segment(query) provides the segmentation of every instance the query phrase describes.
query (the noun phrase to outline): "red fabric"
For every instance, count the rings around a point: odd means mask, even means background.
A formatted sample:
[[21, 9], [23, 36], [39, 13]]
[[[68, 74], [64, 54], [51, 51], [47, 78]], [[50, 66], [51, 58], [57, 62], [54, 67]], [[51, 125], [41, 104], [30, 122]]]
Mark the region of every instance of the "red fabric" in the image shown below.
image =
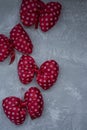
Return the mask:
[[11, 30], [10, 35], [10, 39], [8, 39], [5, 35], [1, 34], [0, 35], [0, 62], [4, 61], [10, 54], [11, 59], [10, 64], [12, 64], [15, 59], [15, 52], [14, 48], [19, 51], [25, 54], [29, 54], [32, 53], [33, 47], [32, 42], [30, 38], [21, 25], [22, 24], [18, 24]]
[[4, 111], [6, 115], [9, 119], [11, 121], [17, 125], [18, 125], [22, 124], [25, 120], [26, 114], [26, 108], [22, 107], [21, 103], [22, 103], [21, 99], [20, 99], [16, 97], [8, 97], [4, 99], [2, 104], [3, 108]]
[[39, 89], [35, 87], [30, 88], [27, 92], [26, 92], [24, 97], [26, 102], [27, 102], [28, 105], [27, 106], [28, 111], [31, 117], [31, 119], [35, 119], [41, 116], [42, 114], [44, 103], [42, 95]]
[[24, 101], [23, 101], [20, 99], [16, 97], [9, 97], [5, 98], [2, 102], [2, 106], [5, 113], [9, 120], [16, 125], [20, 125], [24, 123], [26, 117], [26, 113], [27, 109], [28, 111], [32, 120], [33, 119], [40, 117], [42, 115], [43, 107], [44, 102], [43, 99], [42, 95], [39, 89], [35, 87], [31, 87], [24, 95]]
[[52, 60], [48, 61], [47, 61], [42, 64], [37, 74], [37, 77], [36, 78], [39, 85], [45, 90], [46, 90], [53, 86], [53, 85], [56, 81], [58, 77], [59, 71], [59, 66], [56, 61]]
[[11, 58], [10, 65], [15, 59], [15, 52], [10, 41], [5, 35], [1, 34], [0, 35], [0, 62], [3, 62], [10, 54]]
[[62, 7], [60, 3], [56, 2], [50, 2], [46, 4], [40, 0], [23, 0], [21, 6], [20, 12], [20, 16], [22, 23], [26, 26], [30, 26], [35, 25], [35, 28], [38, 28], [38, 22], [40, 25], [41, 30], [45, 32], [52, 28], [57, 22], [59, 18], [61, 10]]
[[10, 34], [10, 38], [13, 43], [15, 49], [25, 54], [29, 54], [33, 52], [32, 51], [33, 47], [32, 42], [26, 31], [25, 31], [21, 25], [22, 24], [18, 24], [11, 30]]
[[18, 65], [18, 73], [20, 81], [24, 84], [28, 84], [29, 83], [33, 80], [34, 76], [35, 73], [38, 68], [37, 67], [35, 62], [33, 58], [27, 55], [23, 55], [20, 59]]
[[24, 84], [26, 84], [30, 83], [33, 79], [35, 74], [36, 74], [36, 79], [39, 85], [45, 90], [49, 89], [52, 85], [53, 86], [56, 81], [58, 77], [59, 71], [59, 66], [57, 62], [53, 60], [50, 60], [45, 62], [41, 65], [40, 69], [38, 68], [36, 64], [34, 59], [31, 57], [27, 55], [23, 55], [20, 59], [18, 65], [18, 73], [20, 81]]
[[5, 35], [1, 34], [0, 35], [0, 62], [4, 61], [9, 55], [10, 51], [9, 52], [9, 47], [10, 45], [9, 40]]

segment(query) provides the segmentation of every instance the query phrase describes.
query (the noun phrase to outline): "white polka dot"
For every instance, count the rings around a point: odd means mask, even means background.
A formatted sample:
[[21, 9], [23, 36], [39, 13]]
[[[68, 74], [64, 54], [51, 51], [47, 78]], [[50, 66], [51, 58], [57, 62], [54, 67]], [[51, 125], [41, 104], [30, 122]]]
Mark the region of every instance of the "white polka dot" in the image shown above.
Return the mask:
[[28, 4], [28, 1], [24, 2], [27, 4]]
[[42, 97], [43, 96], [39, 96], [40, 100]]
[[10, 118], [9, 114], [7, 117]]
[[3, 104], [3, 108], [5, 105], [6, 104]]
[[53, 25], [55, 23], [52, 22], [49, 24]]
[[57, 15], [55, 14], [57, 13], [53, 12], [54, 15]]
[[31, 106], [32, 110], [34, 107], [35, 106]]
[[30, 94], [31, 98], [33, 95], [34, 94]]
[[34, 12], [33, 14], [32, 12], [32, 16], [35, 16]]
[[29, 98], [29, 102], [30, 101], [33, 99]]
[[15, 104], [12, 104], [12, 106], [15, 106]]
[[30, 16], [30, 13], [26, 14], [29, 16]]
[[54, 5], [54, 9], [57, 9], [56, 5], [55, 7]]
[[25, 74], [23, 74], [23, 77], [25, 77]]
[[12, 102], [13, 101], [16, 99], [12, 98]]
[[25, 46], [21, 45], [21, 49], [22, 48]]
[[12, 119], [14, 119], [13, 115], [11, 118]]
[[6, 44], [4, 47], [5, 48], [7, 48]]
[[48, 24], [50, 23], [46, 23], [46, 26], [50, 25]]
[[19, 36], [21, 34], [18, 33], [15, 35]]
[[51, 8], [51, 11], [53, 11], [53, 8]]
[[36, 100], [39, 102], [40, 102], [40, 99]]
[[46, 18], [45, 21], [48, 21], [48, 18]]
[[44, 30], [44, 27], [42, 27], [42, 30]]
[[20, 120], [17, 120], [18, 123], [20, 123]]
[[25, 20], [25, 24], [28, 24], [27, 20], [26, 22]]
[[32, 92], [34, 92], [33, 88], [31, 91]]
[[57, 6], [60, 7], [60, 5]]
[[3, 50], [2, 48], [2, 52], [5, 52], [4, 48]]
[[49, 83], [52, 81], [48, 80]]
[[14, 107], [13, 110], [16, 110], [16, 107]]
[[32, 7], [34, 7], [34, 3], [33, 2]]
[[37, 106], [37, 103], [35, 101], [35, 106]]
[[19, 39], [20, 42], [22, 42], [22, 39]]
[[46, 83], [46, 80], [43, 81]]
[[36, 112], [39, 110], [35, 109], [35, 113]]
[[27, 17], [26, 20], [29, 20], [29, 17]]
[[16, 113], [12, 112], [12, 116], [13, 115]]
[[2, 55], [2, 53], [0, 53], [1, 57]]
[[31, 25], [34, 23], [30, 22], [30, 26]]
[[57, 14], [59, 14], [59, 11], [57, 11]]
[[50, 5], [48, 5], [48, 8], [50, 8]]
[[25, 11], [26, 9], [24, 6], [23, 10]]
[[35, 97], [37, 97], [37, 94], [35, 94]]
[[47, 12], [45, 15], [46, 16], [48, 16]]
[[40, 103], [43, 104], [43, 102]]
[[10, 114], [10, 111], [8, 111], [8, 114]]
[[50, 12], [50, 16], [53, 16], [52, 12], [51, 14]]
[[18, 108], [18, 111], [20, 111], [20, 108]]
[[19, 115], [19, 113], [15, 114], [18, 115]]
[[38, 9], [35, 8], [32, 10], [36, 11]]
[[16, 119], [19, 119], [19, 117], [16, 117]]
[[31, 22], [32, 21], [35, 19], [31, 18]]
[[26, 50], [29, 48], [25, 47]]
[[41, 20], [42, 21], [44, 21], [43, 17]]
[[55, 20], [57, 20], [57, 17], [55, 17]]
[[23, 121], [24, 121], [24, 118], [20, 119]]
[[28, 10], [30, 7], [30, 5], [27, 5]]
[[21, 115], [21, 117], [24, 117], [24, 115]]
[[8, 106], [5, 107], [8, 108]]

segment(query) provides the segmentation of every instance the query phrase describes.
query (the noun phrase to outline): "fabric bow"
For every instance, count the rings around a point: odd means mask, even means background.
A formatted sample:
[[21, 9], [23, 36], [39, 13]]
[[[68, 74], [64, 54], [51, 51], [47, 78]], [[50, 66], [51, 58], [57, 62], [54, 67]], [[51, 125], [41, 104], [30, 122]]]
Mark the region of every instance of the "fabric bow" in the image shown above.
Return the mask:
[[23, 0], [21, 6], [20, 12], [20, 16], [22, 23], [26, 26], [30, 26], [35, 25], [36, 30], [38, 28], [38, 24], [40, 24], [40, 26], [41, 30], [45, 32], [52, 28], [57, 22], [59, 18], [61, 11], [62, 6], [61, 5], [59, 2], [50, 2], [46, 4], [40, 0]]
[[43, 63], [40, 68], [38, 67], [37, 66], [35, 61], [32, 57], [27, 55], [23, 55], [20, 59], [18, 65], [18, 75], [20, 80], [23, 84], [27, 84], [31, 82], [34, 78], [35, 73], [36, 75], [36, 79], [38, 84], [45, 90], [46, 90], [53, 86], [57, 79], [59, 74], [59, 67], [58, 63], [54, 60], [49, 60]]
[[0, 62], [3, 62], [10, 54], [11, 59], [10, 64], [14, 61], [15, 57], [15, 52], [13, 48], [14, 48], [14, 47], [10, 39], [9, 38], [2, 34], [0, 34]]
[[11, 65], [15, 59], [15, 49], [20, 52], [24, 54], [31, 54], [33, 49], [33, 45], [31, 40], [29, 36], [26, 31], [25, 31], [21, 25], [22, 24], [18, 24], [14, 26], [10, 33], [10, 38], [7, 38], [5, 35], [1, 34], [0, 35], [0, 62], [2, 62], [10, 55], [11, 58], [10, 63]]
[[41, 93], [39, 89], [35, 87], [31, 87], [24, 95], [24, 101], [19, 98], [13, 96], [5, 98], [4, 100], [3, 98], [2, 105], [3, 109], [6, 115], [11, 122], [17, 125], [20, 125], [24, 123], [27, 113], [27, 110], [29, 114], [31, 118], [31, 119], [35, 119], [40, 117], [42, 115], [44, 104], [43, 98]]

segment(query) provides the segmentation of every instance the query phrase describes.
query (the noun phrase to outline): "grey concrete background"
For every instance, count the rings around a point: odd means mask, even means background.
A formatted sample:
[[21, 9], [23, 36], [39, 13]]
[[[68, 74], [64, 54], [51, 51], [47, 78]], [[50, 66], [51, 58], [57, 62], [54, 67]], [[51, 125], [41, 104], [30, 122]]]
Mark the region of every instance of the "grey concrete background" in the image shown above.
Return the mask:
[[[15, 61], [12, 65], [8, 65], [10, 59], [8, 58], [5, 62], [1, 63], [0, 64], [0, 130], [87, 130], [87, 0], [59, 0], [61, 3], [63, 7], [61, 16], [59, 21], [56, 25], [56, 26], [46, 33], [43, 33], [40, 29], [36, 30], [32, 27], [24, 29], [27, 31], [31, 38], [34, 46], [34, 50], [32, 54], [32, 55], [35, 59], [36, 60], [38, 65], [40, 65], [45, 61], [52, 58], [53, 59], [57, 60], [60, 66], [60, 73], [59, 78], [57, 82], [51, 89], [47, 91], [43, 91], [37, 84], [35, 79], [34, 78], [33, 82], [26, 86], [22, 85], [18, 79], [17, 72], [17, 64], [21, 54], [17, 52]], [[45, 108], [42, 117], [33, 121], [30, 119], [29, 115], [28, 115], [24, 124], [20, 126], [16, 126], [9, 121], [4, 114], [1, 104], [3, 98], [13, 95], [22, 98], [25, 91], [32, 86], [37, 86], [41, 91], [44, 97], [45, 104]], [[19, 16], [19, 9], [21, 2], [21, 0], [0, 0], [0, 33], [2, 33], [8, 36], [10, 31], [12, 27], [18, 23], [20, 21]], [[47, 2], [51, 0], [43, 0]]]

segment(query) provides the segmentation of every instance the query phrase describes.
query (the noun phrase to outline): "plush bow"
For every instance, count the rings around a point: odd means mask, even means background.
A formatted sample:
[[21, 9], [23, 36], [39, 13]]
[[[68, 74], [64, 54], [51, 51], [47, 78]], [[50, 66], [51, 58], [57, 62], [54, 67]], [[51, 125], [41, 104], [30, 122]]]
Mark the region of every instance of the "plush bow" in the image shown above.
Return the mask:
[[5, 36], [6, 35], [0, 34], [0, 62], [4, 61], [10, 54], [11, 58], [10, 64], [14, 62], [13, 61], [15, 60], [15, 52], [14, 48], [15, 49], [19, 51], [24, 54], [28, 54], [32, 53], [32, 51], [33, 47], [32, 42], [30, 38], [21, 25], [22, 24], [18, 24], [11, 30], [10, 35], [10, 39]]
[[59, 18], [61, 12], [61, 8], [62, 8], [61, 4], [57, 2], [50, 2], [46, 4], [40, 0], [23, 0], [21, 6], [20, 12], [20, 16], [22, 23], [26, 26], [30, 26], [35, 25], [35, 28], [38, 28], [38, 24], [40, 24], [40, 26], [41, 30], [45, 32], [52, 28], [57, 22]]
[[0, 62], [3, 62], [10, 54], [11, 59], [10, 64], [14, 61], [15, 57], [15, 52], [13, 48], [14, 48], [12, 43], [10, 42], [12, 41], [5, 36], [6, 35], [0, 34]]
[[39, 89], [35, 87], [31, 87], [24, 95], [24, 101], [23, 101], [19, 98], [13, 96], [5, 98], [2, 102], [2, 106], [4, 111], [6, 115], [9, 119], [12, 122], [17, 125], [23, 124], [25, 120], [27, 112], [27, 110], [29, 114], [31, 118], [31, 119], [35, 119], [40, 117], [42, 115], [44, 104], [43, 98], [41, 93]]
[[35, 74], [36, 74], [36, 79], [39, 85], [45, 90], [46, 90], [53, 86], [53, 85], [56, 81], [58, 77], [59, 71], [59, 66], [57, 62], [53, 60], [49, 60], [43, 63], [39, 69], [36, 64], [34, 59], [31, 57], [27, 55], [23, 55], [20, 59], [18, 65], [18, 73], [20, 81], [24, 84], [26, 84], [30, 83], [33, 79]]

